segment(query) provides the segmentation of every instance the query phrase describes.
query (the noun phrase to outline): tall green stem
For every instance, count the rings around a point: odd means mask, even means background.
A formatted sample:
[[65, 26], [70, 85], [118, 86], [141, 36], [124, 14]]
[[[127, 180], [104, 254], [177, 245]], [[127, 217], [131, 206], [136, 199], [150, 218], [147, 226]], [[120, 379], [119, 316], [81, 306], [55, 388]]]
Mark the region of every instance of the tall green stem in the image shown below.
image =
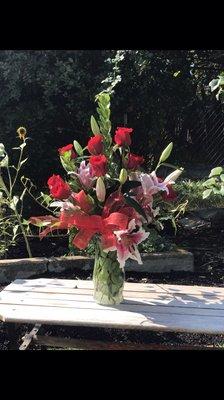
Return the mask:
[[22, 234], [23, 235], [26, 246], [27, 251], [30, 259], [31, 257], [32, 259], [32, 255], [30, 247], [26, 234], [25, 230], [22, 223], [21, 218], [16, 208], [16, 206], [14, 202], [12, 194], [7, 188], [1, 176], [1, 183], [4, 190], [8, 198], [9, 202], [14, 204], [13, 211], [15, 215], [21, 230]]
[[[13, 182], [11, 186], [11, 188], [12, 190], [16, 182], [18, 175], [20, 169], [21, 163], [23, 152], [23, 146], [20, 151], [20, 154], [16, 170], [16, 172]], [[25, 140], [24, 141], [25, 143]]]
[[19, 225], [24, 238], [24, 239], [26, 246], [27, 251], [30, 259], [31, 257], [32, 259], [32, 255], [30, 247], [26, 234], [24, 227], [21, 220], [20, 216], [17, 211], [15, 207], [14, 214], [15, 212], [15, 214]]

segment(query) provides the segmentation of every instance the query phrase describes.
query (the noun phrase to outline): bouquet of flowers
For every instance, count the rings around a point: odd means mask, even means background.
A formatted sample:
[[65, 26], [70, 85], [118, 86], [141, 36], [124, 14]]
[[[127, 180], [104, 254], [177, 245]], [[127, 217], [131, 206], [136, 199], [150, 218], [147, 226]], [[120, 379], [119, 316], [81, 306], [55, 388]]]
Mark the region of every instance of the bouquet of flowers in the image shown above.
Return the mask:
[[92, 136], [84, 149], [75, 139], [74, 144], [69, 144], [59, 149], [59, 154], [62, 165], [67, 173], [67, 181], [57, 174], [52, 176], [47, 180], [53, 202], [49, 205], [55, 208], [55, 215], [40, 216], [30, 218], [30, 223], [44, 227], [40, 234], [41, 239], [55, 229], [67, 229], [71, 238], [72, 244], [79, 249], [86, 249], [90, 241], [94, 241], [95, 251], [95, 261], [93, 277], [95, 301], [101, 304], [118, 304], [123, 300], [124, 270], [125, 263], [128, 258], [135, 259], [139, 264], [143, 263], [137, 246], [149, 236], [149, 225], [156, 224], [160, 210], [159, 206], [154, 206], [155, 198], [157, 203], [164, 201], [174, 200], [176, 195], [172, 187], [183, 169], [176, 169], [164, 179], [157, 177], [156, 170], [164, 163], [171, 153], [173, 145], [171, 142], [162, 153], [156, 169], [150, 173], [144, 172], [143, 167], [144, 160], [142, 156], [131, 153], [130, 148], [133, 132], [133, 128], [123, 127], [118, 127], [111, 136], [110, 107], [110, 96], [106, 93], [102, 93], [97, 96], [98, 105], [97, 110], [99, 116], [98, 121], [92, 116], [91, 121]]

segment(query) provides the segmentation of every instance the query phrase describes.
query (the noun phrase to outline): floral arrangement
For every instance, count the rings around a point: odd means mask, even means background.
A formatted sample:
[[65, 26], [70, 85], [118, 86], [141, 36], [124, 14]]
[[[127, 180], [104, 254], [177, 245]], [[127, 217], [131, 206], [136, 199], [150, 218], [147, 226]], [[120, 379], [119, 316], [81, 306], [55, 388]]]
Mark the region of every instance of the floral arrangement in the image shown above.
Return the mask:
[[176, 200], [176, 195], [172, 186], [183, 170], [177, 168], [164, 179], [157, 176], [157, 171], [160, 166], [164, 165], [172, 150], [173, 145], [171, 142], [162, 153], [157, 166], [150, 174], [143, 171], [144, 160], [142, 156], [131, 153], [130, 147], [132, 141], [133, 129], [126, 127], [118, 127], [111, 136], [110, 107], [110, 96], [106, 93], [102, 93], [96, 97], [98, 104], [97, 111], [99, 116], [98, 123], [92, 115], [91, 122], [92, 136], [84, 149], [77, 141], [58, 149], [60, 159], [68, 177], [66, 181], [60, 175], [53, 175], [47, 181], [53, 202], [49, 205], [54, 208], [55, 215], [38, 216], [30, 218], [30, 223], [44, 227], [40, 234], [41, 239], [55, 229], [66, 229], [72, 237], [72, 244], [79, 249], [86, 249], [90, 241], [94, 240], [96, 251], [94, 275], [95, 300], [103, 304], [116, 304], [122, 301], [123, 269], [128, 258], [135, 259], [139, 264], [143, 263], [137, 246], [149, 237], [149, 225], [157, 224], [160, 210], [159, 203]]

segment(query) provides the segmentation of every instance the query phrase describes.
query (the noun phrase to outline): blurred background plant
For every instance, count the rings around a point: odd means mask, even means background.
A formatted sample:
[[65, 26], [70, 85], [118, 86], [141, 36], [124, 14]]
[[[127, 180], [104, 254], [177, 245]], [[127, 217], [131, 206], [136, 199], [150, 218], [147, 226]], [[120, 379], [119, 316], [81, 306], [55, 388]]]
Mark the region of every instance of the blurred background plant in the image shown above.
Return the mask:
[[[25, 121], [28, 131], [32, 133], [32, 140], [29, 144], [29, 159], [24, 167], [24, 174], [44, 191], [47, 179], [53, 172], [62, 173], [62, 167], [58, 164], [57, 149], [65, 143], [71, 143], [75, 138], [83, 146], [90, 134], [89, 116], [93, 114], [95, 107], [93, 100], [96, 93], [104, 90], [112, 94], [111, 111], [113, 116], [112, 129], [122, 125], [132, 126], [136, 134], [133, 142], [133, 151], [143, 154], [149, 164], [158, 157], [167, 142], [176, 142], [175, 160], [184, 165], [193, 165], [200, 162], [205, 164], [211, 153], [207, 143], [198, 138], [200, 128], [203, 139], [205, 128], [208, 133], [214, 128], [214, 123], [209, 124], [204, 114], [210, 106], [214, 112], [214, 118], [220, 115], [221, 103], [216, 101], [215, 96], [211, 96], [208, 84], [222, 70], [224, 62], [224, 52], [219, 50], [18, 50], [1, 50], [0, 55], [0, 83], [1, 87], [0, 110], [0, 141], [7, 144], [8, 148], [13, 147], [14, 140], [13, 129]], [[221, 151], [219, 143], [216, 151]], [[25, 210], [32, 206], [28, 203]]]
[[26, 137], [26, 129], [23, 127], [17, 129], [19, 140], [23, 142], [19, 146], [12, 149], [17, 151], [17, 161], [16, 166], [10, 163], [11, 160], [7, 152], [3, 143], [0, 143], [0, 221], [0, 256], [6, 254], [10, 246], [15, 245], [18, 239], [22, 236], [25, 242], [27, 252], [29, 257], [32, 257], [32, 255], [27, 235], [26, 226], [26, 222], [23, 218], [23, 200], [26, 193], [26, 188], [19, 192], [18, 183], [22, 166], [26, 163], [28, 158], [23, 158], [25, 148], [27, 144], [28, 137]]

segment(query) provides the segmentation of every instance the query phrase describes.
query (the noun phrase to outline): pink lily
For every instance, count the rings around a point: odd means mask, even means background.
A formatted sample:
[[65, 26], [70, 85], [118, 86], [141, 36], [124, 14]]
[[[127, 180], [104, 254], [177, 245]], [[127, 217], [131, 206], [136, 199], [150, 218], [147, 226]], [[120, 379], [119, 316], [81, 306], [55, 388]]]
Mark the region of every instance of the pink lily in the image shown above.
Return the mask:
[[94, 183], [95, 178], [93, 177], [92, 170], [90, 163], [86, 164], [85, 160], [80, 163], [80, 167], [78, 169], [77, 174], [76, 172], [72, 173], [77, 176], [78, 176], [79, 179], [81, 184], [86, 188], [88, 189], [92, 187]]
[[137, 226], [134, 218], [129, 222], [127, 230], [114, 231], [116, 238], [116, 244], [109, 248], [104, 248], [105, 252], [113, 251], [117, 251], [117, 258], [121, 268], [123, 268], [127, 259], [130, 258], [137, 261], [140, 264], [142, 264], [141, 256], [138, 249], [137, 245], [143, 241], [149, 236], [149, 232], [145, 232], [143, 228]]

